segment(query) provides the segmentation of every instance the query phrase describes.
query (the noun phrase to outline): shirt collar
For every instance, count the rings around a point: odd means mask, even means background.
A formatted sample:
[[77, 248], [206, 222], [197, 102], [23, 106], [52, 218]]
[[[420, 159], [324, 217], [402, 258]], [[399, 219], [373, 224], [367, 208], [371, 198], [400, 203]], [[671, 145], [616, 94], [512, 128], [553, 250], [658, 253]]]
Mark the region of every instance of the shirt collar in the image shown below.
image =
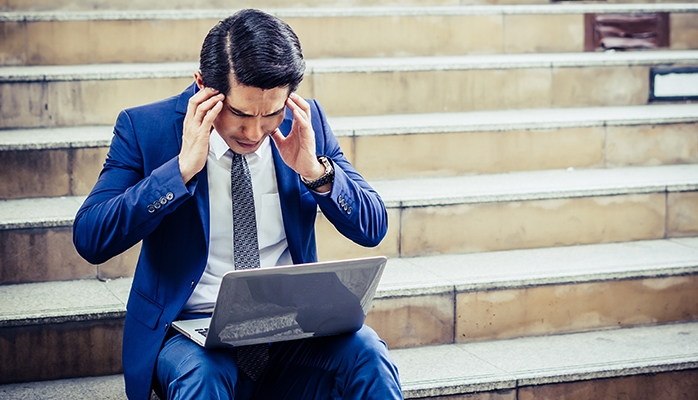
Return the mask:
[[[215, 129], [211, 133], [210, 141], [209, 142], [210, 150], [213, 154], [215, 156], [216, 160], [220, 160], [230, 149], [228, 145], [218, 133]], [[270, 145], [270, 139], [268, 135], [259, 147], [255, 152], [249, 155], [253, 154], [262, 159], [264, 159], [264, 155], [269, 153]]]

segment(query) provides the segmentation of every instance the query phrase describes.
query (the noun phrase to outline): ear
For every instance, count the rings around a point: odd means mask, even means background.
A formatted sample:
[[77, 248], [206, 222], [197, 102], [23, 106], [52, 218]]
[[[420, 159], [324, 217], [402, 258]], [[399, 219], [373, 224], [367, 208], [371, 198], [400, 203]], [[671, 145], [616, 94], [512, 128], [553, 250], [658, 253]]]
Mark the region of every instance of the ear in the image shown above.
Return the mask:
[[201, 71], [196, 71], [194, 74], [195, 81], [197, 85], [200, 90], [204, 88], [205, 87], [204, 85], [203, 78], [200, 72]]

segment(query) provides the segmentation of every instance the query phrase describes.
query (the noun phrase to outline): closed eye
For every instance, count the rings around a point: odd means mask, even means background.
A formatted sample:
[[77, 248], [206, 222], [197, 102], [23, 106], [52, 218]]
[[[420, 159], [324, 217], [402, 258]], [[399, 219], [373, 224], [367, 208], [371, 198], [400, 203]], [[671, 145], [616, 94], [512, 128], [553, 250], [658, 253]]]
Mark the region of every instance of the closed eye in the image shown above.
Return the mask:
[[[228, 106], [229, 111], [234, 115], [240, 117], [245, 118], [254, 117], [254, 115], [248, 114], [242, 111], [230, 106]], [[285, 104], [282, 108], [272, 113], [265, 115], [262, 116], [264, 117], [272, 117], [277, 116], [281, 114], [285, 111]]]

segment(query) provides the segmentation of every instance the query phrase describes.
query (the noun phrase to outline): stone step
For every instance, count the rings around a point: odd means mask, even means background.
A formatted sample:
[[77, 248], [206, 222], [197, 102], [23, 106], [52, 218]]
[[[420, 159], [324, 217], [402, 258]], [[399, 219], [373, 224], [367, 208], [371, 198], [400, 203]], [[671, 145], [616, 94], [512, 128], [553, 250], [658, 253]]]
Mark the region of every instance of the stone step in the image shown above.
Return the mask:
[[[510, 110], [455, 113], [343, 117], [328, 118], [347, 157], [364, 177], [371, 180], [443, 176], [568, 168], [587, 168], [698, 163], [698, 104], [669, 104], [644, 106], [556, 109]], [[0, 131], [0, 199], [81, 195], [89, 193], [103, 164], [112, 134], [112, 126], [6, 130]]]
[[446, 176], [469, 174], [493, 174], [517, 171], [574, 168], [589, 168], [698, 163], [698, 104], [655, 105], [481, 111], [456, 113], [412, 114], [350, 117], [333, 117], [328, 120], [339, 138], [343, 149], [359, 172], [368, 179], [377, 180]]
[[[388, 233], [382, 243], [374, 248], [364, 248], [345, 240], [320, 213], [316, 226], [320, 240], [318, 251], [321, 259], [336, 259], [375, 255], [398, 257], [478, 252], [681, 237], [698, 235], [698, 164], [690, 165], [601, 169], [532, 171], [503, 174], [377, 181], [371, 182], [386, 203], [389, 221]], [[74, 279], [91, 277], [110, 278], [132, 275], [139, 250], [138, 245], [123, 254], [95, 267], [82, 259], [72, 246], [72, 220], [84, 197], [67, 197], [0, 200], [0, 266], [0, 284]]]
[[132, 276], [140, 249], [140, 244], [102, 264], [96, 265], [90, 264], [80, 257], [74, 247], [72, 239], [72, 224], [75, 214], [84, 200], [84, 196], [67, 196], [63, 197], [41, 198], [0, 201], [0, 266], [0, 284], [54, 281], [93, 278], [106, 279], [125, 276]]
[[[318, 98], [329, 116], [348, 116], [475, 111], [513, 109], [643, 105], [648, 103], [650, 87], [650, 68], [661, 66], [698, 66], [698, 50], [678, 51], [608, 52], [424, 57], [327, 59], [312, 59], [307, 61], [306, 78], [298, 92], [305, 97]], [[120, 110], [180, 93], [191, 82], [198, 63], [160, 63], [156, 64], [105, 64], [66, 66], [0, 67], [0, 98], [6, 98], [0, 111], [0, 129], [112, 124]]]
[[392, 348], [401, 348], [521, 337], [694, 320], [698, 317], [698, 304], [691, 300], [698, 281], [698, 237], [505, 251], [482, 253], [390, 259], [367, 321]]
[[324, 259], [384, 254], [393, 257], [410, 257], [440, 254], [452, 254], [655, 239], [698, 235], [698, 165], [688, 165], [648, 167], [629, 167], [605, 169], [531, 171], [502, 174], [371, 181], [372, 185], [382, 197], [388, 207], [389, 227], [386, 238], [375, 249], [364, 249], [347, 242], [322, 217], [318, 223], [318, 237], [324, 238], [318, 253]]
[[[223, 0], [150, 0], [146, 1], [130, 0], [54, 0], [50, 2], [39, 0], [3, 0], [0, 4], [0, 10], [7, 11], [53, 11], [57, 10], [72, 11], [111, 10], [173, 10], [185, 9], [190, 10], [227, 9], [231, 7], [230, 2]], [[316, 8], [357, 7], [372, 6], [376, 7], [409, 6], [456, 6], [514, 4], [521, 4], [526, 5], [537, 4], [546, 5], [550, 4], [548, 0], [402, 0], [398, 2], [391, 0], [306, 0], [296, 2], [289, 2], [282, 0], [239, 0], [234, 3], [236, 8], [256, 8], [271, 9], [283, 7], [288, 8], [303, 8], [312, 7]], [[609, 0], [608, 3], [618, 4], [639, 3], [695, 3], [695, 0]], [[587, 0], [579, 3], [599, 4], [595, 1]]]
[[80, 195], [87, 195], [94, 185], [105, 161], [112, 134], [112, 126], [87, 126], [80, 127], [37, 129], [0, 130], [0, 199], [10, 199]]
[[[635, 328], [466, 344], [423, 347], [411, 349], [392, 350], [391, 354], [398, 366], [404, 397], [408, 399], [465, 399], [480, 400], [491, 399], [506, 400], [527, 399], [556, 400], [562, 398], [570, 400], [584, 400], [594, 398], [620, 398], [624, 395], [637, 400], [674, 400], [690, 398], [698, 391], [698, 347], [698, 323], [686, 323], [662, 326]], [[69, 398], [98, 398], [108, 400], [126, 400], [122, 375], [106, 376], [4, 385], [0, 386], [0, 395], [7, 400], [33, 399], [58, 400]]]
[[692, 397], [698, 389], [698, 349], [697, 345], [698, 323], [624, 329], [465, 344], [394, 350], [391, 354], [400, 370], [402, 386], [405, 398], [434, 399], [481, 399], [522, 400], [539, 399], [546, 400], [563, 399], [576, 400], [627, 397], [640, 400], [665, 399], [683, 399]]
[[[444, 344], [465, 344], [496, 339], [526, 337], [614, 328], [623, 328], [695, 320], [698, 316], [696, 304], [690, 300], [698, 287], [698, 238], [679, 239], [489, 253], [470, 255], [390, 259], [367, 320], [393, 349]], [[120, 372], [121, 331], [131, 278], [108, 281], [85, 280], [0, 286], [0, 292], [5, 300], [0, 306], [0, 349], [5, 356], [0, 363], [2, 383], [110, 374]], [[26, 357], [25, 346], [32, 346], [32, 357]]]
[[[403, 6], [278, 9], [269, 11], [287, 21], [299, 35], [306, 58], [457, 55], [474, 54], [559, 52], [584, 52], [585, 28], [585, 14], [669, 12], [669, 48], [677, 50], [698, 49], [698, 32], [695, 28], [698, 4], [549, 4], [544, 5], [442, 6], [407, 7]], [[0, 31], [4, 31], [6, 39], [0, 46], [0, 65], [42, 65], [108, 63], [142, 63], [198, 61], [200, 46], [209, 29], [233, 12], [228, 8], [220, 10], [142, 10], [10, 12], [0, 13]]]

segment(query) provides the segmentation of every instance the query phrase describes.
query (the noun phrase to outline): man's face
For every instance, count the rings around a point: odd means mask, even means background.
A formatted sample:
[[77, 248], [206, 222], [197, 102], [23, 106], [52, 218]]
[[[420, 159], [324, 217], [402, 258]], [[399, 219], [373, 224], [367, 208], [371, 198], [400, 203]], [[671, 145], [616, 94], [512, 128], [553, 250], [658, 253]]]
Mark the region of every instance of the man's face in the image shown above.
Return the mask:
[[259, 88], [241, 85], [233, 78], [231, 82], [231, 89], [223, 101], [223, 108], [213, 123], [215, 129], [233, 151], [239, 154], [247, 154], [256, 151], [266, 137], [275, 131], [283, 121], [286, 101], [289, 95], [288, 88], [283, 87], [264, 90]]

